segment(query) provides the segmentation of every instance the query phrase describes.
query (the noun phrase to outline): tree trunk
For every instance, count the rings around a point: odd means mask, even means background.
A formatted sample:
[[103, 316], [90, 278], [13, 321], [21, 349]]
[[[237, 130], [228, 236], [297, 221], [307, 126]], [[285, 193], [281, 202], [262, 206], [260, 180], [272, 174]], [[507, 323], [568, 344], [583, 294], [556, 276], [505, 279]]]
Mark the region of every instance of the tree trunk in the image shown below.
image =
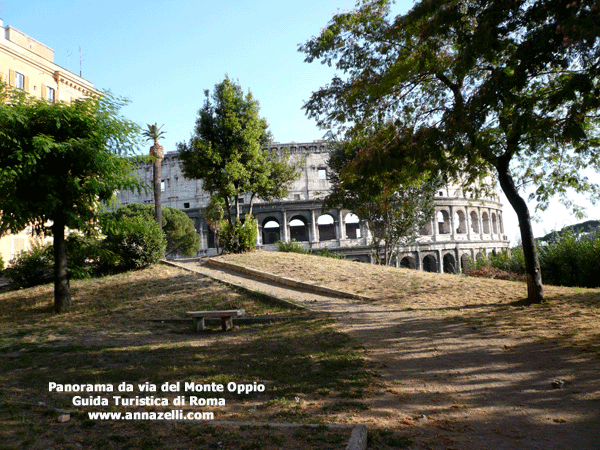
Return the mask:
[[162, 214], [161, 197], [162, 189], [161, 191], [162, 172], [162, 158], [155, 158], [153, 165], [153, 177], [154, 191], [155, 213], [155, 220], [159, 225], [162, 230]]
[[541, 271], [536, 244], [535, 244], [529, 211], [526, 203], [519, 194], [513, 180], [509, 167], [509, 158], [501, 158], [496, 166], [501, 187], [506, 196], [516, 213], [518, 218], [525, 261], [528, 293], [527, 304], [541, 303], [544, 301]]
[[253, 207], [255, 199], [255, 195], [253, 192], [251, 195], [249, 206], [248, 215], [250, 215], [251, 216], [253, 212]]
[[71, 294], [67, 270], [67, 261], [65, 241], [65, 227], [63, 219], [56, 219], [52, 225], [54, 254], [55, 261], [54, 266], [54, 309], [56, 313], [64, 312], [71, 308], [72, 304], [71, 299]]
[[228, 196], [224, 196], [223, 199], [224, 199], [225, 207], [227, 215], [227, 218], [230, 226], [233, 226], [233, 219], [231, 209], [231, 205]]

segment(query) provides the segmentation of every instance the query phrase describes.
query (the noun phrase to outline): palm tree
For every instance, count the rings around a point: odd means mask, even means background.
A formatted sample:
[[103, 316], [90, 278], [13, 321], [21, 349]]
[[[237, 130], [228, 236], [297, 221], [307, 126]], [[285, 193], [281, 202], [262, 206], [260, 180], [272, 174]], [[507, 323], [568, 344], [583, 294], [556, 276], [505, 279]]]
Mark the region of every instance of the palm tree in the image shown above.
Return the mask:
[[159, 144], [159, 140], [166, 132], [161, 130], [164, 124], [158, 127], [156, 123], [152, 125], [147, 124], [147, 130], [142, 133], [148, 140], [152, 140], [154, 144], [150, 149], [150, 154], [153, 158], [153, 177], [155, 208], [155, 219], [161, 228], [162, 230], [162, 219], [161, 196], [161, 166], [164, 155], [164, 150], [163, 146]]

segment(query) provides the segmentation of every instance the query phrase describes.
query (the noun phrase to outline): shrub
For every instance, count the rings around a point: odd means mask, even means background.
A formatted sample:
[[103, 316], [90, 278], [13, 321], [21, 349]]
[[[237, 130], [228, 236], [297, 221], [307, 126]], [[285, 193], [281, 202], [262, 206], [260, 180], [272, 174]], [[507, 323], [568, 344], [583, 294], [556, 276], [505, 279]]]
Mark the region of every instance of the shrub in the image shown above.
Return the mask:
[[500, 252], [493, 252], [488, 255], [484, 254], [475, 260], [469, 258], [469, 262], [465, 271], [465, 275], [486, 278], [491, 278], [511, 280], [522, 280], [525, 273], [525, 265], [522, 247], [515, 247], [509, 252], [504, 251]]
[[324, 249], [316, 250], [311, 253], [317, 256], [325, 257], [337, 259], [345, 259], [345, 258], [342, 254], [335, 252], [331, 251], [327, 248], [322, 248]]
[[0, 271], [1, 273], [4, 269], [4, 262], [1, 254], [0, 257]]
[[[589, 235], [578, 236], [569, 231], [560, 234], [556, 232], [548, 244], [538, 242], [538, 250], [542, 279], [545, 284], [569, 286], [592, 287], [600, 287], [600, 233]], [[503, 277], [498, 271], [520, 275], [525, 274], [525, 265], [522, 245], [511, 249], [510, 256], [504, 252], [489, 255], [470, 263], [466, 273], [472, 276], [484, 276]]]
[[[122, 217], [120, 220], [105, 224], [106, 238], [104, 242], [104, 248], [114, 255], [118, 256], [119, 261], [118, 267], [126, 270], [143, 268], [160, 261], [164, 256], [166, 245], [165, 235], [157, 223], [153, 220], [148, 220], [140, 216]], [[104, 259], [101, 264], [106, 268], [115, 262]]]
[[53, 249], [50, 244], [44, 245], [35, 243], [30, 250], [20, 252], [15, 258], [10, 261], [10, 265], [5, 271], [5, 275], [11, 282], [14, 286], [22, 288], [48, 283], [52, 281], [54, 272]]
[[495, 251], [490, 254], [483, 257], [483, 258], [475, 264], [480, 266], [488, 264], [495, 268], [499, 269], [506, 272], [518, 274], [525, 274], [525, 265], [522, 247], [514, 247], [510, 253], [506, 251], [496, 252]]
[[66, 249], [68, 264], [69, 277], [73, 279], [79, 279], [88, 278], [100, 272], [101, 261], [111, 261], [110, 266], [115, 266], [118, 260], [112, 252], [105, 248], [103, 241], [93, 236], [83, 236], [76, 233], [71, 233], [66, 240]]
[[219, 230], [218, 235], [220, 242], [224, 252], [233, 253], [240, 253], [252, 250], [254, 250], [258, 231], [257, 230], [257, 221], [251, 215], [247, 215], [244, 222], [237, 221], [233, 226], [226, 222], [223, 227]]
[[163, 210], [163, 230], [165, 233], [167, 241], [166, 254], [170, 256], [182, 255], [185, 256], [194, 256], [199, 249], [201, 244], [200, 236], [195, 230], [194, 223], [184, 212], [172, 207], [165, 207]]
[[595, 235], [578, 237], [568, 230], [548, 244], [539, 247], [539, 255], [543, 281], [549, 284], [569, 286], [600, 287], [600, 235], [596, 233]]
[[[200, 237], [195, 230], [194, 223], [184, 212], [172, 207], [162, 207], [162, 223], [167, 242], [165, 253], [169, 256], [183, 255], [186, 256], [193, 256], [199, 250], [201, 242]], [[142, 217], [148, 220], [154, 220], [154, 207], [150, 205], [136, 204], [129, 204], [105, 215], [104, 221], [118, 221], [125, 217]]]
[[287, 242], [277, 241], [278, 251], [283, 252], [290, 252], [297, 253], [308, 254], [309, 252], [302, 244], [294, 240]]

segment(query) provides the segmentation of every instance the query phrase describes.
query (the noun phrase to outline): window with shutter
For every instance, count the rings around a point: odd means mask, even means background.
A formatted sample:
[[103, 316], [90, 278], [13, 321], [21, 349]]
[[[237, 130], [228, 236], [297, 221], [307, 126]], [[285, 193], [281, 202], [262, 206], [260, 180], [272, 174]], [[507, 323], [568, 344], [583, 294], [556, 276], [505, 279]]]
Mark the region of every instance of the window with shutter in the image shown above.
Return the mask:
[[18, 72], [15, 72], [15, 86], [16, 88], [25, 90], [25, 76], [22, 74]]

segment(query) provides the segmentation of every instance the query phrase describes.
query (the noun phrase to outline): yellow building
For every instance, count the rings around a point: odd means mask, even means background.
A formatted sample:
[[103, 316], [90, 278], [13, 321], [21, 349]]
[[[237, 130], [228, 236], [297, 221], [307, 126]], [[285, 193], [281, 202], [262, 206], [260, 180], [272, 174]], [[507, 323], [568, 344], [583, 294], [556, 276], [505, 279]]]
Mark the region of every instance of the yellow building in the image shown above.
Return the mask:
[[93, 83], [61, 67], [54, 63], [54, 50], [41, 43], [10, 26], [5, 27], [0, 19], [0, 75], [6, 83], [13, 87], [22, 89], [33, 96], [51, 101], [64, 101], [69, 102], [96, 93]]
[[[59, 101], [70, 102], [97, 93], [91, 82], [61, 67], [54, 63], [54, 50], [10, 26], [5, 26], [0, 18], [0, 77], [9, 86], [23, 90], [32, 96], [54, 102]], [[25, 230], [18, 235], [7, 235], [0, 238], [0, 252], [5, 264], [21, 251], [29, 249], [32, 242], [32, 234], [30, 230]]]

